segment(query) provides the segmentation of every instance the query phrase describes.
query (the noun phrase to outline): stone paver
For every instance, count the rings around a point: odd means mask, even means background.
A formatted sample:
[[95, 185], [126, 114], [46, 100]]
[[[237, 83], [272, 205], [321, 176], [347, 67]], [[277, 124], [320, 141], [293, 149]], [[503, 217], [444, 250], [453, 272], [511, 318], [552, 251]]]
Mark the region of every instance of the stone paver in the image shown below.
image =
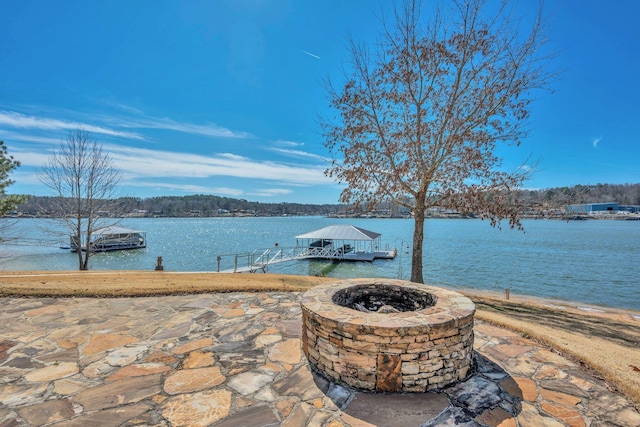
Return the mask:
[[319, 427], [392, 426], [611, 426], [640, 426], [640, 415], [627, 399], [610, 391], [603, 382], [557, 354], [510, 331], [475, 321], [475, 373], [463, 382], [430, 394], [364, 394], [331, 382], [313, 373], [300, 349], [301, 325], [300, 294], [274, 292], [215, 294], [146, 298], [95, 299], [0, 298], [0, 427], [9, 426], [305, 426]]

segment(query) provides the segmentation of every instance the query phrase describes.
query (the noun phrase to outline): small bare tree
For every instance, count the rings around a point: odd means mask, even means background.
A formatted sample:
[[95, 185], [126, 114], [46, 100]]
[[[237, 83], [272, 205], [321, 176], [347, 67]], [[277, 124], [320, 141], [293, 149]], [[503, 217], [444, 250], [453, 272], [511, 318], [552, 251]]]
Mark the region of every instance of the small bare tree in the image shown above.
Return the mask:
[[92, 235], [99, 229], [118, 222], [102, 216], [113, 209], [116, 198], [116, 190], [120, 180], [120, 172], [115, 168], [111, 159], [89, 132], [81, 129], [70, 132], [66, 140], [62, 141], [59, 149], [52, 154], [38, 175], [38, 179], [55, 193], [56, 199], [54, 215], [62, 221], [69, 231], [72, 246], [77, 247], [79, 270], [89, 270], [89, 260], [93, 253], [91, 247]]
[[521, 34], [506, 12], [506, 1], [496, 13], [483, 14], [484, 0], [454, 0], [450, 15], [439, 9], [428, 24], [421, 21], [419, 0], [407, 0], [395, 12], [395, 21], [391, 28], [385, 25], [376, 49], [369, 49], [350, 38], [350, 67], [344, 72], [345, 82], [338, 90], [329, 80], [327, 88], [335, 115], [321, 121], [326, 145], [337, 159], [325, 173], [347, 185], [341, 194], [341, 202], [372, 205], [387, 199], [412, 210], [415, 218], [413, 244], [411, 281], [423, 283], [423, 248], [425, 212], [434, 205], [487, 217], [494, 226], [507, 217], [512, 227], [519, 227], [517, 191], [527, 176], [527, 168], [501, 172], [501, 160], [494, 153], [498, 144], [517, 145], [527, 134], [526, 124], [533, 90], [545, 87], [552, 74], [545, 70], [549, 57], [542, 56], [540, 49], [543, 43], [540, 11], [528, 34]]

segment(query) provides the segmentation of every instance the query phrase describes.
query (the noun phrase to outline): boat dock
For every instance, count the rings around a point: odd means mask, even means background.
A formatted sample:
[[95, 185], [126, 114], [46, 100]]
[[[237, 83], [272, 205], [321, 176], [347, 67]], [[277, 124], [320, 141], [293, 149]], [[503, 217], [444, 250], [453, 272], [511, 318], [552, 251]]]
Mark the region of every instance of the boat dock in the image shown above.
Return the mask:
[[[103, 252], [120, 250], [139, 249], [146, 247], [146, 232], [143, 231], [130, 229], [117, 226], [109, 226], [93, 231], [91, 237], [90, 248], [91, 252]], [[70, 236], [70, 244], [69, 249], [73, 252], [77, 252], [79, 249], [86, 252], [87, 248], [84, 242], [87, 236], [83, 234], [81, 238], [81, 242], [78, 242], [76, 236]]]
[[[297, 260], [314, 259], [337, 261], [371, 262], [377, 259], [394, 259], [397, 254], [397, 250], [388, 247], [381, 249], [380, 234], [349, 225], [334, 225], [312, 232], [296, 236], [296, 246], [288, 249], [282, 248], [269, 249], [252, 253], [242, 254], [221, 255], [217, 257], [217, 271], [231, 273], [266, 271], [269, 265]], [[230, 257], [233, 262], [233, 267], [229, 267]], [[221, 265], [224, 259], [226, 268]]]

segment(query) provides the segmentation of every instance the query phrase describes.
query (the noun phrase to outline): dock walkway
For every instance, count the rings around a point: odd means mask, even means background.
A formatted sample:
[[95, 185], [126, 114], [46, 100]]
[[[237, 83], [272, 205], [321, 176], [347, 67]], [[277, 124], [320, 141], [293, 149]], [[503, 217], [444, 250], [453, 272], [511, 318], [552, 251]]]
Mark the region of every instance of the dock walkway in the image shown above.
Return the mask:
[[266, 272], [268, 266], [284, 262], [289, 262], [297, 259], [295, 255], [295, 248], [287, 250], [283, 248], [281, 249], [267, 249], [261, 252], [238, 254], [219, 255], [217, 258], [217, 272], [224, 273], [245, 273]]
[[226, 273], [245, 273], [266, 272], [270, 265], [286, 262], [309, 259], [315, 259], [335, 261], [356, 261], [370, 262], [376, 259], [393, 259], [396, 255], [396, 249], [390, 249], [372, 252], [360, 251], [350, 251], [346, 250], [342, 247], [338, 248], [332, 247], [301, 247], [297, 246], [292, 248], [268, 249], [251, 253], [221, 255], [217, 257], [217, 272]]

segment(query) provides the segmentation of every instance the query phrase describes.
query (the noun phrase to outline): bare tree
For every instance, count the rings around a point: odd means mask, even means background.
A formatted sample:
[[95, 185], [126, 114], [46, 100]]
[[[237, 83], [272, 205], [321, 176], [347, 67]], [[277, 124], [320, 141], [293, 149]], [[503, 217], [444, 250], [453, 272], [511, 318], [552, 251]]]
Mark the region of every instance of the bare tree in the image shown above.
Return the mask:
[[502, 161], [494, 153], [498, 144], [517, 145], [527, 134], [526, 124], [534, 90], [545, 87], [551, 75], [546, 69], [549, 57], [542, 56], [542, 7], [528, 34], [522, 35], [509, 16], [505, 4], [496, 13], [484, 14], [484, 0], [455, 0], [450, 11], [438, 10], [428, 24], [421, 21], [419, 0], [407, 0], [395, 11], [393, 27], [383, 25], [384, 30], [375, 49], [369, 49], [349, 38], [351, 66], [344, 72], [345, 84], [338, 89], [329, 81], [326, 85], [335, 114], [321, 122], [326, 145], [336, 157], [326, 174], [347, 185], [341, 194], [341, 202], [373, 205], [387, 198], [412, 210], [415, 217], [411, 281], [423, 283], [422, 267], [425, 211], [431, 206], [440, 206], [488, 218], [493, 226], [508, 218], [511, 227], [519, 227], [517, 190], [527, 176], [528, 168], [522, 167], [514, 171], [501, 171]]
[[113, 208], [113, 202], [117, 199], [116, 190], [120, 180], [120, 173], [114, 166], [110, 157], [90, 133], [81, 128], [70, 132], [66, 140], [62, 141], [58, 150], [51, 155], [42, 170], [38, 174], [38, 179], [55, 193], [56, 199], [54, 215], [63, 221], [69, 231], [72, 245], [77, 247], [79, 270], [88, 270], [89, 260], [92, 255], [91, 240], [95, 230], [118, 222], [103, 216]]

